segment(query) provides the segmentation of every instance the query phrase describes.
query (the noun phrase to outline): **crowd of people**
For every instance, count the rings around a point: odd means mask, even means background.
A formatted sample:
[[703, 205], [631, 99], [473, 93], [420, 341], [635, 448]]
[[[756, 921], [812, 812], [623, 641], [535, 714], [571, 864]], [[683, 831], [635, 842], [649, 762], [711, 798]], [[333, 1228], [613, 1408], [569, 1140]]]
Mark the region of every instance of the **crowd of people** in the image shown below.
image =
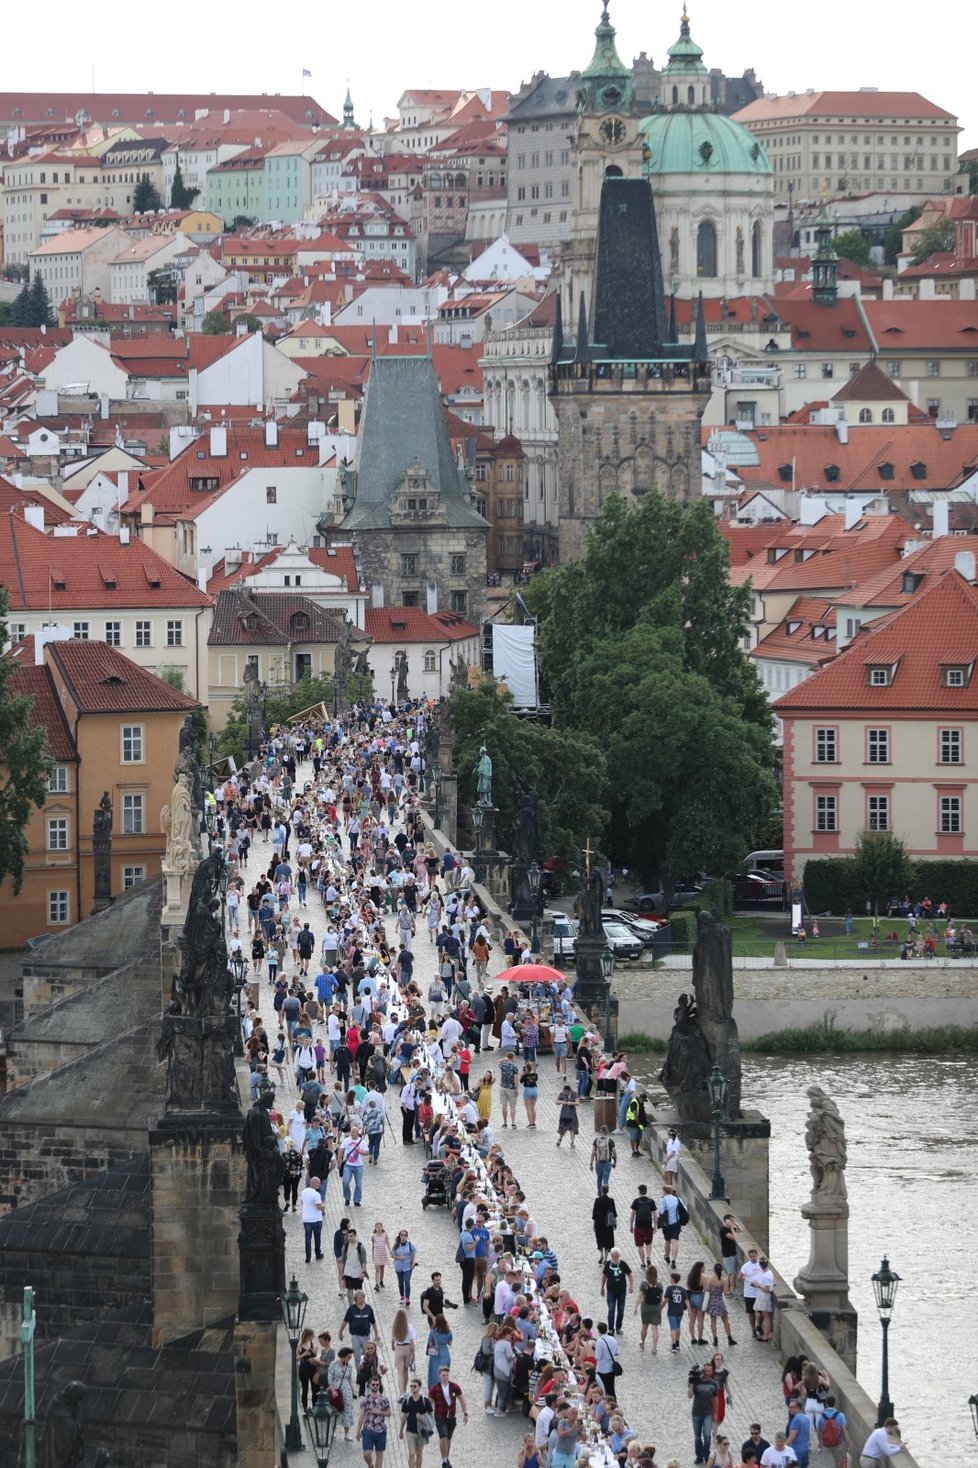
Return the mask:
[[[773, 1274], [754, 1249], [740, 1262], [736, 1220], [727, 1215], [716, 1253], [679, 1272], [679, 1242], [689, 1218], [678, 1188], [681, 1144], [674, 1130], [666, 1141], [660, 1197], [639, 1182], [626, 1221], [637, 1267], [623, 1256], [612, 1184], [621, 1149], [629, 1161], [641, 1156], [647, 1099], [623, 1054], [609, 1054], [573, 1001], [573, 985], [525, 967], [533, 958], [518, 931], [497, 946], [468, 861], [450, 849], [438, 855], [421, 816], [426, 707], [357, 709], [333, 723], [278, 732], [250, 777], [233, 776], [215, 791], [214, 824], [232, 867], [227, 900], [229, 950], [249, 958], [260, 993], [243, 1017], [252, 1096], [273, 1081], [283, 1167], [282, 1211], [299, 1214], [306, 1262], [335, 1270], [336, 1317], [301, 1335], [296, 1360], [304, 1410], [325, 1392], [346, 1441], [358, 1440], [368, 1468], [381, 1468], [391, 1433], [404, 1441], [411, 1468], [421, 1468], [427, 1444], [436, 1439], [443, 1468], [450, 1468], [453, 1437], [469, 1421], [470, 1405], [460, 1377], [475, 1371], [487, 1419], [525, 1413], [531, 1426], [518, 1450], [518, 1468], [571, 1468], [584, 1453], [633, 1468], [655, 1468], [657, 1449], [630, 1426], [618, 1396], [629, 1297], [640, 1328], [639, 1349], [656, 1356], [664, 1312], [671, 1347], [713, 1347], [687, 1379], [695, 1462], [714, 1468], [807, 1466], [812, 1445], [849, 1449], [848, 1428], [826, 1381], [806, 1363], [789, 1361], [784, 1378], [786, 1429], [765, 1438], [759, 1423], [742, 1445], [732, 1445], [723, 1427], [734, 1389], [722, 1350], [738, 1346], [731, 1313], [739, 1293], [753, 1340], [773, 1340]], [[604, 1319], [578, 1302], [560, 1267], [556, 1241], [543, 1234], [498, 1134], [553, 1119], [557, 1145], [577, 1146], [582, 1108], [598, 1096], [614, 1097], [614, 1124], [598, 1127], [589, 1151], [595, 1190], [592, 1211]], [[424, 1207], [444, 1205], [454, 1219], [458, 1285], [453, 1289], [410, 1229], [358, 1224], [367, 1169], [381, 1167], [384, 1146], [417, 1148]], [[481, 1311], [484, 1327], [474, 1360], [460, 1371], [453, 1359], [453, 1312]], [[543, 1043], [561, 1088], [538, 1121]], [[342, 1217], [323, 1246], [327, 1197], [342, 1196]], [[397, 1291], [388, 1344], [377, 1311]], [[421, 1265], [426, 1283], [415, 1303], [414, 1276]], [[417, 949], [427, 953], [420, 981]]]

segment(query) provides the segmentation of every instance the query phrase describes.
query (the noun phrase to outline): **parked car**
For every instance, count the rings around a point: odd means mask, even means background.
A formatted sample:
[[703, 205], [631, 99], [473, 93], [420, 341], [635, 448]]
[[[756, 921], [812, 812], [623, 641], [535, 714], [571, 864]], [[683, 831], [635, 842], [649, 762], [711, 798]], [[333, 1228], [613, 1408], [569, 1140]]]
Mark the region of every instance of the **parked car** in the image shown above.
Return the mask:
[[604, 921], [603, 926], [606, 939], [617, 960], [632, 961], [644, 956], [645, 948], [643, 942], [628, 928], [621, 924], [611, 921]]
[[635, 913], [628, 913], [616, 908], [602, 908], [602, 922], [607, 927], [608, 921], [625, 927], [647, 948], [655, 947], [655, 929], [657, 925], [640, 918]]
[[[681, 909], [696, 901], [703, 887], [702, 883], [677, 885], [673, 893], [670, 909], [675, 910]], [[641, 894], [637, 900], [638, 913], [665, 913], [665, 892], [661, 891]]]
[[751, 871], [731, 875], [726, 878], [731, 884], [735, 903], [771, 902], [783, 900], [784, 892], [784, 879], [757, 871]]
[[554, 958], [567, 962], [573, 961], [574, 953], [574, 946], [579, 930], [579, 922], [560, 910], [546, 909], [543, 915], [554, 922]]

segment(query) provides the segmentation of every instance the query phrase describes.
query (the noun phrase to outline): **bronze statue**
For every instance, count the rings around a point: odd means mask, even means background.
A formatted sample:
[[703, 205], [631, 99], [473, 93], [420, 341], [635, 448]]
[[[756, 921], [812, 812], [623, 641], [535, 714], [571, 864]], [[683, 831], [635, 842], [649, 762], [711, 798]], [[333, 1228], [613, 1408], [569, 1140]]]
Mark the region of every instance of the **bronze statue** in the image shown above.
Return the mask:
[[113, 825], [113, 807], [108, 791], [105, 791], [94, 813], [93, 826], [93, 835], [110, 837]]
[[[83, 1418], [83, 1411], [87, 1388], [83, 1382], [71, 1381], [52, 1400], [46, 1412], [40, 1459], [41, 1468], [78, 1468], [85, 1461], [86, 1451]], [[104, 1468], [110, 1460], [107, 1450], [99, 1449], [95, 1457], [95, 1468]]]
[[449, 662], [450, 668], [450, 690], [468, 687], [468, 665], [460, 652], [457, 658], [450, 656]]
[[579, 921], [581, 937], [604, 937], [602, 914], [606, 891], [604, 874], [599, 868], [593, 867], [582, 874], [580, 891], [575, 902], [575, 913]]
[[492, 776], [493, 770], [492, 761], [484, 744], [480, 748], [480, 756], [474, 769], [477, 779], [477, 804], [487, 807], [492, 807]]
[[408, 684], [408, 662], [406, 653], [399, 651], [395, 656], [396, 678], [396, 698], [399, 703], [404, 703], [409, 699]]
[[514, 802], [516, 808], [511, 831], [512, 853], [515, 862], [528, 864], [537, 858], [541, 850], [538, 795], [536, 789], [526, 777], [521, 774], [516, 776], [514, 784]]
[[231, 981], [222, 921], [220, 915], [220, 882], [224, 867], [224, 854], [218, 848], [199, 864], [193, 881], [184, 933], [182, 966], [175, 982], [171, 1013], [222, 1015], [226, 1013], [231, 994]]
[[847, 1148], [843, 1120], [834, 1101], [818, 1086], [810, 1086], [807, 1092], [811, 1105], [806, 1124], [805, 1138], [809, 1153], [810, 1167], [813, 1179], [812, 1200], [845, 1202], [847, 1195], [845, 1172], [847, 1161]]
[[94, 880], [94, 913], [104, 908], [112, 903], [111, 882], [111, 843], [113, 820], [113, 808], [108, 791], [105, 791], [94, 813], [92, 841]]
[[277, 1204], [282, 1182], [283, 1162], [269, 1114], [274, 1101], [274, 1087], [266, 1086], [261, 1089], [255, 1102], [247, 1114], [244, 1126], [244, 1142], [248, 1169], [245, 1203]]
[[727, 1082], [724, 1116], [729, 1121], [739, 1117], [741, 1102], [741, 1058], [737, 1026], [733, 1016], [733, 987], [730, 931], [709, 913], [700, 912], [693, 956], [693, 997], [683, 993], [676, 1008], [666, 1061], [659, 1078], [670, 1092], [682, 1120], [708, 1123], [711, 1119], [711, 1105], [705, 1082], [714, 1064], [718, 1065]]

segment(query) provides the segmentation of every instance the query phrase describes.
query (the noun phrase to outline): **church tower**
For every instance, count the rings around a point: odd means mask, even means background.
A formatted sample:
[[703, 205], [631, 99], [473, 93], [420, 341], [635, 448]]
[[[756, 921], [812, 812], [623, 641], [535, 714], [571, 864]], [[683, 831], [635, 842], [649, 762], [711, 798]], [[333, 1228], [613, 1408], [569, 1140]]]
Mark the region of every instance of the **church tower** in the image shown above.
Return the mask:
[[833, 244], [833, 224], [823, 200], [823, 206], [816, 223], [816, 251], [812, 259], [813, 299], [822, 306], [834, 306], [837, 302], [838, 256]]
[[674, 313], [667, 311], [652, 191], [643, 177], [631, 178], [610, 174], [603, 179], [600, 196], [594, 281], [590, 307], [581, 292], [574, 315], [575, 335], [565, 339], [562, 310], [556, 316], [550, 368], [550, 394], [558, 419], [558, 453], [560, 465], [559, 559], [563, 564], [583, 554], [587, 530], [611, 492], [637, 497], [653, 488], [681, 500], [693, 500], [702, 493], [700, 423], [712, 389], [701, 298], [698, 304], [694, 346], [677, 344]]

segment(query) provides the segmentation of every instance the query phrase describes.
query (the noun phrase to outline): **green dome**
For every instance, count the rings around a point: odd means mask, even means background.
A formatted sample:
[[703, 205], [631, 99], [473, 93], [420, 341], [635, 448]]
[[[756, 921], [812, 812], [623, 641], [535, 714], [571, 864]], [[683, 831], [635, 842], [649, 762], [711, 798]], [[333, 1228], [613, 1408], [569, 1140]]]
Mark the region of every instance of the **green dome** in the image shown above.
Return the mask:
[[647, 163], [649, 174], [654, 175], [671, 173], [716, 175], [728, 173], [770, 175], [772, 170], [764, 147], [748, 130], [725, 115], [708, 111], [662, 111], [641, 121], [640, 129], [651, 155]]

